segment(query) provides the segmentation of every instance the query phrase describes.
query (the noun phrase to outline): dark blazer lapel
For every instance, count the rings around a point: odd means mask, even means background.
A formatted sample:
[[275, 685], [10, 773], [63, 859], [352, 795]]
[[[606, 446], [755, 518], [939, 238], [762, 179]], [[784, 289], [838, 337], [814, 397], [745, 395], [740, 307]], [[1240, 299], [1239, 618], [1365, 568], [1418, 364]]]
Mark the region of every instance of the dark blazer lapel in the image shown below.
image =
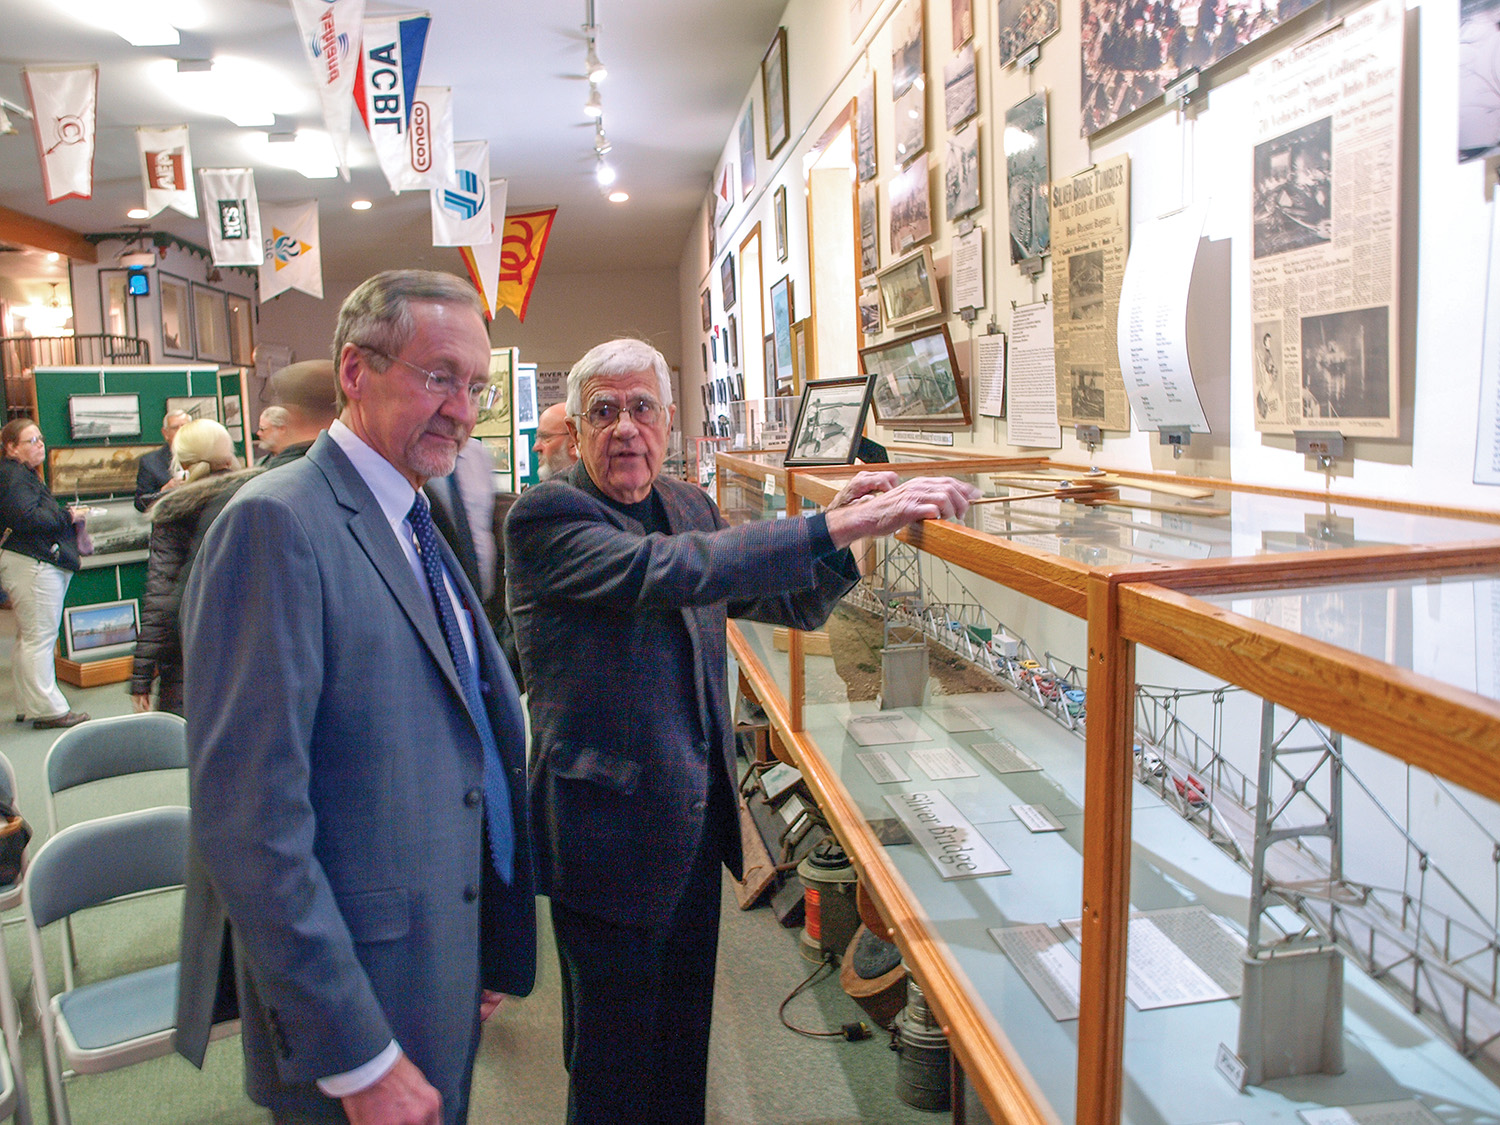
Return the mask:
[[325, 432], [317, 440], [306, 455], [324, 474], [338, 503], [349, 512], [348, 527], [355, 540], [366, 553], [400, 608], [422, 639], [460, 699], [464, 700], [464, 694], [431, 602], [430, 594], [420, 585], [377, 500], [341, 449]]
[[[699, 711], [704, 730], [711, 729], [707, 686], [704, 673], [700, 627], [700, 607], [685, 605], [680, 609], [694, 656], [694, 675], [699, 701]], [[662, 504], [670, 531], [674, 535], [693, 530], [712, 531], [712, 525], [702, 526], [695, 522], [689, 506], [672, 490], [662, 487], [659, 482], [653, 484], [653, 489]]]

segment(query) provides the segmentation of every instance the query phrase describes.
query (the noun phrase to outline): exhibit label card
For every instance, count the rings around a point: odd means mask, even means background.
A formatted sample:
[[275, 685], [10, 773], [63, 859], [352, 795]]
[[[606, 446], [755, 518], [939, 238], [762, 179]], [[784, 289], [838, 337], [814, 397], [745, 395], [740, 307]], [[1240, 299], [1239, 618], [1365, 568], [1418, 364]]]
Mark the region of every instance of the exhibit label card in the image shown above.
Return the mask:
[[942, 792], [931, 790], [885, 796], [886, 800], [915, 842], [923, 848], [944, 880], [1010, 873], [1011, 868]]
[[900, 765], [890, 753], [882, 751], [859, 752], [856, 757], [875, 782], [880, 783], [905, 782], [910, 780], [910, 776]]
[[977, 341], [978, 353], [978, 413], [983, 416], [998, 417], [1003, 413], [1005, 398], [1005, 350], [1006, 339], [1003, 333], [980, 336]]
[[952, 284], [953, 288], [952, 307], [956, 310], [966, 308], [980, 309], [985, 305], [984, 276], [982, 257], [982, 229], [977, 227], [965, 235], [955, 237], [952, 241]]
[[1044, 804], [1014, 804], [1010, 807], [1024, 826], [1033, 833], [1046, 832], [1059, 832], [1064, 830], [1064, 826]]
[[1351, 13], [1329, 30], [1252, 68], [1253, 171], [1252, 258], [1250, 283], [1252, 340], [1239, 343], [1253, 355], [1255, 429], [1272, 433], [1330, 429], [1348, 436], [1395, 437], [1399, 434], [1398, 322], [1403, 41], [1406, 6], [1401, 0], [1379, 0]]
[[940, 780], [977, 777], [978, 773], [964, 762], [952, 749], [945, 747], [915, 749], [908, 752], [908, 756], [932, 780]]
[[976, 731], [992, 729], [990, 724], [981, 719], [971, 708], [958, 704], [934, 708], [929, 715], [948, 733]]
[[1204, 220], [1203, 209], [1193, 208], [1137, 226], [1122, 286], [1117, 334], [1117, 349], [1127, 395], [1139, 430], [1150, 431], [1166, 427], [1188, 427], [1195, 433], [1210, 432], [1192, 377], [1187, 344], [1187, 319], [1190, 282]]
[[1014, 446], [1058, 449], [1063, 445], [1058, 416], [1052, 304], [1046, 302], [1015, 308], [1012, 319], [1010, 342], [1010, 366], [1007, 382], [1007, 442]]
[[906, 715], [896, 712], [884, 712], [851, 718], [845, 726], [849, 733], [861, 746], [868, 746], [907, 743], [917, 741], [931, 741], [931, 736], [924, 732], [918, 724]]
[[1040, 771], [1042, 767], [1023, 753], [1008, 739], [1003, 738], [995, 742], [976, 743], [970, 748], [978, 754], [998, 773], [1025, 772]]

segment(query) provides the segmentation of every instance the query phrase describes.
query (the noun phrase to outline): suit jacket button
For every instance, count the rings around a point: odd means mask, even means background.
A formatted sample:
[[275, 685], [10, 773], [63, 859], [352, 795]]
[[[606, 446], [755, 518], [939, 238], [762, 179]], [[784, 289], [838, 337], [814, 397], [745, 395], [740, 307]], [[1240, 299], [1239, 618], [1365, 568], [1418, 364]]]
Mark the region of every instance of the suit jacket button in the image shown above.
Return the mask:
[[466, 806], [472, 808], [476, 807], [480, 804], [482, 797], [482, 793], [480, 788], [476, 787], [467, 791], [464, 796], [464, 802]]
[[463, 901], [466, 903], [472, 903], [476, 901], [478, 897], [478, 889], [471, 884], [465, 886], [463, 893]]

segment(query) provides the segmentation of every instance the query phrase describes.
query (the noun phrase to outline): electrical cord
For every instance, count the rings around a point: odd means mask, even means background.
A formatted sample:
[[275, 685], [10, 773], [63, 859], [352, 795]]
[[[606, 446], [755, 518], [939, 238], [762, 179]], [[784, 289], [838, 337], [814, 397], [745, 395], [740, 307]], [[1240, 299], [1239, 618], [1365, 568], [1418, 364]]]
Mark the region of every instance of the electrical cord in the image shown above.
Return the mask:
[[784, 1027], [799, 1035], [810, 1038], [840, 1038], [852, 1042], [870, 1038], [871, 1030], [863, 1020], [846, 1022], [838, 1031], [813, 1031], [796, 1026], [789, 1021], [785, 1013], [791, 1001], [824, 978], [825, 970], [831, 970], [835, 963], [833, 954], [825, 950], [818, 965], [787, 996], [781, 1003], [777, 1014]]

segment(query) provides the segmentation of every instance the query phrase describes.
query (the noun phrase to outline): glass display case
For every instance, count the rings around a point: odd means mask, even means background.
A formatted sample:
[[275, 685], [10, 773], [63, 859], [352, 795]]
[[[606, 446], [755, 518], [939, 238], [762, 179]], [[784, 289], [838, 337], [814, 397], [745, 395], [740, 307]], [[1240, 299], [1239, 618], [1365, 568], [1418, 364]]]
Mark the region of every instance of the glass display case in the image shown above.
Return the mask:
[[[870, 919], [888, 930], [938, 1013], [968, 1080], [996, 1120], [1105, 1122], [1358, 1121], [1375, 1112], [1471, 1122], [1500, 1119], [1499, 943], [1500, 889], [1500, 516], [1147, 474], [1124, 477], [1033, 459], [892, 462], [899, 475], [941, 473], [971, 480], [983, 493], [963, 521], [929, 522], [859, 550], [866, 577], [816, 635], [732, 621], [731, 647], [778, 735], [858, 869]], [[855, 468], [780, 469], [772, 455], [720, 455], [720, 503], [732, 523], [828, 503]]]

